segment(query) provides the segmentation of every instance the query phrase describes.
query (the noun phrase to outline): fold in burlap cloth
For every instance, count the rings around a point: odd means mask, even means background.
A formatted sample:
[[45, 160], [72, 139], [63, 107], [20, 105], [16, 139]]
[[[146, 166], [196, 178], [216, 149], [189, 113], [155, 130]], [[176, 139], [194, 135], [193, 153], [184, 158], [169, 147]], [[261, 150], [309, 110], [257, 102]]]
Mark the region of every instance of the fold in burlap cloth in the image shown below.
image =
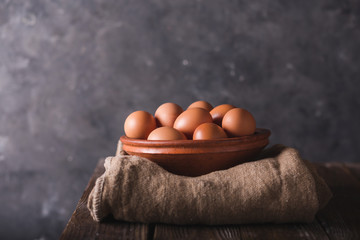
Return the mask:
[[260, 160], [241, 164], [227, 170], [219, 171], [198, 177], [185, 177], [172, 174], [150, 161], [141, 157], [125, 155], [121, 150], [116, 157], [108, 157], [105, 161], [105, 173], [98, 178], [88, 200], [88, 207], [94, 220], [100, 221], [111, 213], [115, 219], [133, 222], [182, 224], [207, 224], [211, 225], [274, 222], [278, 223], [291, 222], [312, 222], [317, 211], [326, 205], [332, 195], [324, 180], [318, 176], [313, 166], [307, 161], [302, 159], [296, 150], [280, 145], [276, 145], [271, 148], [262, 152]]

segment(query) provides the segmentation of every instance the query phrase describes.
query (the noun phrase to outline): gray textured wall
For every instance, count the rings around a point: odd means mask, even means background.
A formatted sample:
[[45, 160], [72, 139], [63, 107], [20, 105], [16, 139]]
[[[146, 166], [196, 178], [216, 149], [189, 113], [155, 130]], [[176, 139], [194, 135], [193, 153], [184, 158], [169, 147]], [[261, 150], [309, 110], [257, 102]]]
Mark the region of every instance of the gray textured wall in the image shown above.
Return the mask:
[[163, 102], [170, 101], [178, 103], [184, 107], [198, 99], [210, 101], [213, 105], [229, 103], [249, 109], [257, 120], [258, 126], [272, 129], [271, 142], [297, 147], [304, 156], [312, 161], [359, 161], [360, 83], [360, 12], [359, 1], [337, 0], [300, 1], [266, 0], [237, 1], [195, 0], [177, 1], [155, 0], [94, 0], [82, 1], [64, 0], [60, 1], [40, 0], [1, 0], [0, 5], [0, 239], [56, 239], [66, 224], [99, 158], [113, 154], [118, 139], [123, 133], [123, 122], [130, 112], [141, 109], [153, 112]]

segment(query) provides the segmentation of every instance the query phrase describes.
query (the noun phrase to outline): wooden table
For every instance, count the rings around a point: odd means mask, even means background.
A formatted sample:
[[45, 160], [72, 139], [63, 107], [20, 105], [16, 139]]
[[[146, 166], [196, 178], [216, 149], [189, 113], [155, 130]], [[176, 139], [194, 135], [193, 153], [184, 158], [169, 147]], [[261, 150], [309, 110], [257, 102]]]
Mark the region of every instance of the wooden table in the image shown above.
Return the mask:
[[316, 240], [327, 239], [360, 239], [360, 164], [350, 163], [336, 163], [316, 164], [319, 174], [323, 177], [330, 187], [334, 195], [333, 199], [329, 203], [325, 208], [318, 213], [314, 222], [310, 224], [258, 224], [219, 226], [214, 227], [206, 226], [181, 226], [161, 224], [148, 224], [120, 222], [110, 218], [104, 222], [100, 223], [93, 221], [86, 206], [87, 200], [90, 192], [94, 185], [96, 178], [104, 172], [103, 164], [105, 160], [100, 160], [74, 212], [62, 234], [60, 239], [69, 239], [73, 240], [88, 239], [104, 239], [108, 240], [117, 239], [162, 239], [166, 240], [173, 239], [312, 239]]

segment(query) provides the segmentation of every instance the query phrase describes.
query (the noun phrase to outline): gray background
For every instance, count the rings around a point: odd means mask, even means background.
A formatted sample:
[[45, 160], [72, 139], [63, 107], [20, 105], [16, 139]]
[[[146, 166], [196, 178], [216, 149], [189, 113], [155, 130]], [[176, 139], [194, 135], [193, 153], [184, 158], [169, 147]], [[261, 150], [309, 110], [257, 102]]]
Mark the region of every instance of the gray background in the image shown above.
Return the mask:
[[0, 0], [0, 239], [57, 239], [74, 209], [99, 158], [113, 154], [118, 139], [123, 133], [123, 122], [128, 114], [136, 110], [145, 110], [153, 113], [161, 103], [171, 101], [186, 107], [195, 100], [207, 100], [213, 104], [230, 103], [250, 110], [256, 118], [258, 126], [272, 129], [271, 142], [297, 147], [304, 157], [314, 162], [333, 161], [359, 161], [360, 147], [359, 143], [360, 101], [358, 94], [360, 86], [360, 12], [359, 1], [336, 0], [300, 1], [266, 0], [236, 1], [195, 0], [187, 1], [145, 0], [130, 1], [122, 0], [52, 1], [48, 0], [10, 1]]

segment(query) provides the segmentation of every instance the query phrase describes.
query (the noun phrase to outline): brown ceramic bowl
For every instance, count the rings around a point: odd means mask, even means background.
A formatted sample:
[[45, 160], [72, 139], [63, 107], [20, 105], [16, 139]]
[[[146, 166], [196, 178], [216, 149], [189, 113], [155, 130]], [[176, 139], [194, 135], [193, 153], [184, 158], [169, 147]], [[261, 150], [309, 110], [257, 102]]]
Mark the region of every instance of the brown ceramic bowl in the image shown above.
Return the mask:
[[233, 138], [210, 140], [173, 140], [169, 141], [165, 140], [147, 140], [133, 139], [123, 136], [120, 139], [123, 144], [123, 150], [129, 154], [144, 157], [156, 163], [168, 171], [179, 175], [192, 176], [200, 176], [218, 170], [223, 170], [248, 161], [254, 160], [256, 156], [269, 142], [268, 138], [271, 134], [270, 130], [257, 128], [253, 135]]

